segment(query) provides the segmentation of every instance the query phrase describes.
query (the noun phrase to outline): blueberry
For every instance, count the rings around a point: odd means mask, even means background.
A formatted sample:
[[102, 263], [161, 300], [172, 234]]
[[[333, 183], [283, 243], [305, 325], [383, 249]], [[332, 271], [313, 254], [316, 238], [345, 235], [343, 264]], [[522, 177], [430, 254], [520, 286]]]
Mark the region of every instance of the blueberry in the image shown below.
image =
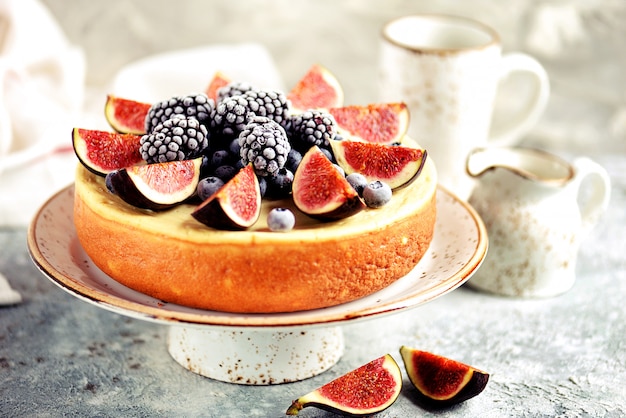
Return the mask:
[[366, 185], [363, 191], [363, 198], [367, 206], [371, 208], [378, 208], [383, 206], [388, 203], [391, 199], [392, 195], [392, 191], [388, 184], [377, 180]]
[[112, 177], [116, 175], [117, 175], [117, 171], [115, 170], [108, 173], [107, 174], [105, 178], [105, 184], [107, 189], [110, 193], [115, 194], [114, 185], [113, 187], [112, 181]]
[[285, 167], [293, 173], [295, 173], [296, 170], [300, 163], [302, 159], [302, 155], [299, 151], [294, 148], [292, 148], [289, 153], [287, 157], [287, 159]]
[[267, 191], [267, 185], [268, 185], [267, 181], [265, 177], [258, 177], [259, 186], [260, 190], [261, 197], [264, 197]]
[[220, 178], [223, 182], [227, 182], [238, 172], [236, 168], [230, 165], [222, 165], [215, 168], [214, 172], [214, 176]]
[[291, 171], [283, 167], [273, 176], [266, 176], [267, 184], [267, 188], [265, 196], [269, 198], [284, 198], [291, 194], [294, 175]]
[[240, 146], [238, 138], [235, 138], [230, 142], [229, 147], [229, 151], [231, 155], [232, 156], [236, 159], [240, 159], [240, 152], [241, 146]]
[[268, 226], [271, 231], [286, 231], [290, 230], [294, 227], [295, 223], [295, 217], [292, 211], [286, 208], [274, 208], [269, 212], [267, 220]]
[[198, 183], [197, 190], [198, 197], [203, 201], [210, 197], [222, 187], [224, 183], [221, 179], [217, 177], [211, 176], [212, 177], [207, 177], [203, 179]]
[[346, 179], [359, 195], [359, 196], [363, 196], [363, 191], [365, 187], [368, 183], [366, 177], [359, 173], [352, 173], [345, 177]]
[[325, 156], [332, 162], [335, 163], [334, 155], [332, 153], [329, 149], [320, 147], [320, 149]]
[[228, 164], [230, 155], [228, 151], [226, 150], [217, 150], [212, 154], [211, 159], [211, 166], [216, 168]]
[[337, 164], [333, 164], [333, 165], [342, 176], [345, 177], [345, 172], [343, 168]]

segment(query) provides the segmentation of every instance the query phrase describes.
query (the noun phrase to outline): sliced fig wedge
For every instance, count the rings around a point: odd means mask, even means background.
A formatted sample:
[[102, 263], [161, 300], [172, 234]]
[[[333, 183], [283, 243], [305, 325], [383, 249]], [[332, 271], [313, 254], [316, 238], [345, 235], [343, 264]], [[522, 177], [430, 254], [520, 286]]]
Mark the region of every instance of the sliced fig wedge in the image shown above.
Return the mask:
[[296, 415], [304, 408], [310, 406], [347, 416], [368, 416], [385, 410], [395, 402], [402, 390], [402, 375], [398, 365], [391, 355], [386, 354], [324, 385], [292, 402], [291, 406], [286, 410], [286, 415]]
[[207, 96], [217, 102], [218, 90], [221, 88], [229, 84], [232, 80], [226, 76], [226, 75], [219, 71], [217, 71], [212, 78], [205, 90]]
[[199, 180], [202, 158], [187, 160], [133, 166], [110, 172], [107, 176], [106, 181], [107, 187], [127, 203], [136, 207], [154, 210], [162, 210], [170, 208], [184, 201], [194, 195]]
[[490, 375], [485, 372], [461, 362], [428, 352], [402, 346], [400, 352], [410, 380], [418, 392], [418, 399], [425, 405], [436, 408], [446, 407], [462, 402], [478, 395], [485, 389]]
[[105, 108], [105, 117], [110, 126], [117, 132], [122, 133], [127, 133], [140, 135], [145, 133], [145, 118], [151, 106], [151, 104], [128, 99], [109, 94], [106, 101]]
[[326, 68], [318, 64], [314, 64], [309, 69], [286, 96], [291, 101], [292, 109], [297, 112], [302, 112], [311, 109], [326, 109], [334, 107], [339, 107], [343, 105], [344, 95], [343, 90], [337, 78]]
[[295, 173], [292, 188], [293, 199], [297, 208], [304, 213], [320, 220], [337, 220], [353, 215], [364, 209], [365, 205], [355, 190], [340, 172], [317, 146], [312, 146], [303, 157]]
[[132, 134], [125, 134], [96, 130], [92, 130], [77, 128], [72, 129], [72, 142], [75, 153], [80, 162], [88, 169], [97, 175], [104, 176], [111, 171], [131, 166], [143, 162], [140, 152], [140, 136]]
[[219, 229], [240, 230], [250, 227], [259, 219], [261, 207], [261, 193], [259, 183], [252, 165], [248, 165], [243, 168], [221, 188], [202, 203], [192, 212], [192, 216], [200, 222], [208, 226]]
[[389, 145], [346, 140], [330, 142], [336, 160], [340, 167], [344, 169], [346, 175], [354, 173], [361, 173], [369, 182], [378, 180], [386, 183], [393, 189], [408, 185], [419, 176], [427, 157], [427, 150], [398, 145]]
[[328, 112], [334, 117], [338, 127], [338, 133], [347, 139], [358, 140], [374, 143], [387, 144], [400, 143], [408, 130], [410, 117], [409, 116], [409, 111], [405, 103], [377, 103], [366, 105], [353, 105], [328, 109]]

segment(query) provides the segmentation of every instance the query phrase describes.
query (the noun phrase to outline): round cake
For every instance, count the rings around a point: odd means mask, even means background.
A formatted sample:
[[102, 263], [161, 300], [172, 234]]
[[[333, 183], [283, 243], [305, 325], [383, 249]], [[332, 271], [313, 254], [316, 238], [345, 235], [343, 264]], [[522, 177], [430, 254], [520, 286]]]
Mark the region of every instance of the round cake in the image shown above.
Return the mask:
[[[103, 177], [93, 174], [80, 164], [76, 171], [74, 212], [77, 235], [84, 250], [98, 267], [109, 276], [128, 287], [163, 301], [201, 309], [240, 313], [265, 313], [288, 312], [323, 308], [355, 300], [380, 290], [409, 273], [422, 258], [433, 237], [436, 213], [436, 171], [432, 161], [426, 160], [419, 177], [409, 185], [394, 191], [391, 201], [379, 209], [368, 208], [350, 217], [330, 222], [323, 222], [302, 214], [294, 206], [293, 199], [263, 200], [260, 219], [250, 228], [242, 231], [213, 229], [195, 220], [191, 215], [195, 205], [182, 204], [165, 211], [154, 211], [135, 208], [108, 191]], [[284, 232], [272, 232], [267, 225], [267, 215], [273, 207], [290, 208], [296, 217], [295, 228]]]

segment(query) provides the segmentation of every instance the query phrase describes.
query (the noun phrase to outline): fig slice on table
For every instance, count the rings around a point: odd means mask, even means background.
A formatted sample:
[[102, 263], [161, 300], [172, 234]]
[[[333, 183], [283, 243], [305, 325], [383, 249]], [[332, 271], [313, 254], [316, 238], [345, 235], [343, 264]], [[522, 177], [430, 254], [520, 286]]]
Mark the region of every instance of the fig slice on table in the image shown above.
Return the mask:
[[201, 223], [217, 229], [240, 230], [250, 227], [259, 219], [261, 207], [261, 195], [260, 186], [252, 165], [250, 164], [243, 168], [221, 188], [203, 202], [192, 212], [192, 216]]
[[155, 210], [162, 210], [170, 208], [186, 200], [195, 194], [199, 180], [202, 158], [197, 159], [138, 165], [110, 172], [105, 179], [108, 189], [127, 203], [139, 208]]
[[485, 389], [489, 378], [489, 374], [467, 364], [428, 352], [402, 346], [400, 352], [410, 380], [417, 390], [419, 399], [424, 405], [435, 408], [447, 407], [465, 401], [478, 395]]
[[359, 140], [374, 143], [386, 144], [401, 143], [408, 129], [410, 117], [408, 108], [405, 103], [399, 102], [391, 102], [389, 103], [374, 103], [366, 105], [353, 105], [331, 108], [327, 110], [335, 119], [338, 129], [338, 134], [346, 139]]
[[106, 101], [105, 108], [105, 117], [110, 126], [117, 132], [141, 135], [145, 133], [145, 118], [151, 106], [151, 104], [128, 99], [109, 94]]
[[331, 141], [332, 150], [339, 166], [345, 171], [346, 175], [354, 173], [361, 173], [369, 182], [378, 180], [386, 183], [393, 189], [408, 185], [419, 176], [427, 157], [427, 150], [398, 145], [390, 145], [347, 140]]
[[131, 166], [143, 162], [140, 152], [140, 136], [132, 134], [125, 134], [96, 130], [74, 128], [72, 131], [72, 138], [73, 148], [78, 159], [86, 168], [97, 175], [104, 176], [111, 171]]
[[391, 355], [387, 354], [345, 374], [307, 394], [295, 400], [287, 410], [285, 415], [296, 415], [304, 408], [310, 406], [347, 416], [368, 416], [385, 410], [395, 402], [402, 390], [402, 375], [398, 365]]
[[356, 191], [322, 151], [316, 146], [312, 146], [303, 157], [294, 175], [292, 186], [292, 194], [295, 205], [301, 211], [311, 217], [326, 221], [341, 219], [355, 214], [364, 209], [365, 205]]
[[339, 107], [343, 105], [344, 95], [342, 87], [336, 77], [326, 68], [318, 64], [314, 64], [289, 92], [287, 96], [291, 103], [292, 109], [298, 112], [302, 112], [312, 109], [327, 109], [333, 107]]

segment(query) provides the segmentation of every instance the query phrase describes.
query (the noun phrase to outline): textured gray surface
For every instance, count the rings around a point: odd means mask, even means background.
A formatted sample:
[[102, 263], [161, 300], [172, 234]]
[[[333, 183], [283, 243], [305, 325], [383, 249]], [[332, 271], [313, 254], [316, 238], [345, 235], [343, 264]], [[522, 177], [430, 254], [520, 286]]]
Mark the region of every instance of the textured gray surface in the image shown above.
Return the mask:
[[[214, 43], [258, 41], [270, 50], [288, 86], [313, 62], [325, 63], [343, 83], [348, 101], [358, 103], [376, 100], [376, 58], [380, 25], [389, 18], [413, 12], [445, 12], [477, 17], [502, 31], [505, 50], [520, 49], [537, 55], [548, 68], [554, 89], [547, 112], [525, 143], [547, 149], [566, 157], [588, 154], [608, 169], [613, 181], [613, 196], [608, 212], [584, 243], [579, 255], [576, 286], [564, 296], [543, 300], [519, 300], [494, 297], [463, 288], [412, 311], [345, 327], [347, 353], [335, 367], [320, 376], [297, 383], [264, 387], [238, 386], [214, 381], [190, 373], [171, 359], [165, 346], [166, 327], [110, 313], [74, 298], [45, 279], [28, 258], [25, 228], [0, 230], [0, 270], [25, 299], [19, 306], [0, 308], [0, 416], [141, 416], [282, 417], [292, 399], [388, 351], [399, 360], [398, 349], [402, 344], [432, 351], [475, 365], [493, 374], [485, 391], [478, 397], [439, 414], [423, 410], [414, 403], [407, 378], [400, 400], [379, 417], [435, 416], [440, 417], [564, 416], [615, 417], [626, 416], [626, 244], [626, 154], [625, 27], [626, 4], [621, 0], [497, 1], [458, 2], [392, 1], [262, 1], [188, 0], [174, 3], [166, 1], [109, 0], [85, 3], [78, 0], [45, 0], [72, 40], [87, 49], [90, 85], [99, 89], [120, 67], [137, 58], [163, 51]], [[309, 408], [300, 414], [304, 417], [332, 417], [326, 413]]]
[[[24, 229], [0, 230], [0, 270], [26, 299], [18, 306], [0, 308], [0, 416], [140, 416], [281, 417], [292, 400], [349, 370], [389, 351], [400, 362], [398, 349], [403, 344], [445, 355], [474, 365], [491, 373], [490, 383], [482, 394], [456, 407], [437, 413], [424, 410], [414, 403], [412, 388], [405, 375], [405, 387], [400, 399], [380, 417], [434, 416], [443, 417], [562, 416], [618, 417], [626, 414], [626, 272], [623, 237], [626, 232], [626, 177], [623, 169], [625, 156], [607, 156], [599, 160], [612, 174], [614, 184], [612, 205], [579, 253], [577, 283], [571, 291], [559, 297], [542, 300], [521, 300], [501, 298], [475, 292], [464, 287], [430, 303], [411, 311], [345, 326], [346, 353], [337, 365], [321, 375], [299, 382], [274, 386], [241, 386], [218, 382], [191, 373], [172, 360], [166, 349], [166, 327], [108, 312], [77, 299], [49, 282], [32, 264], [28, 256]], [[329, 417], [334, 415], [313, 409], [306, 409], [300, 414], [304, 417]]]

